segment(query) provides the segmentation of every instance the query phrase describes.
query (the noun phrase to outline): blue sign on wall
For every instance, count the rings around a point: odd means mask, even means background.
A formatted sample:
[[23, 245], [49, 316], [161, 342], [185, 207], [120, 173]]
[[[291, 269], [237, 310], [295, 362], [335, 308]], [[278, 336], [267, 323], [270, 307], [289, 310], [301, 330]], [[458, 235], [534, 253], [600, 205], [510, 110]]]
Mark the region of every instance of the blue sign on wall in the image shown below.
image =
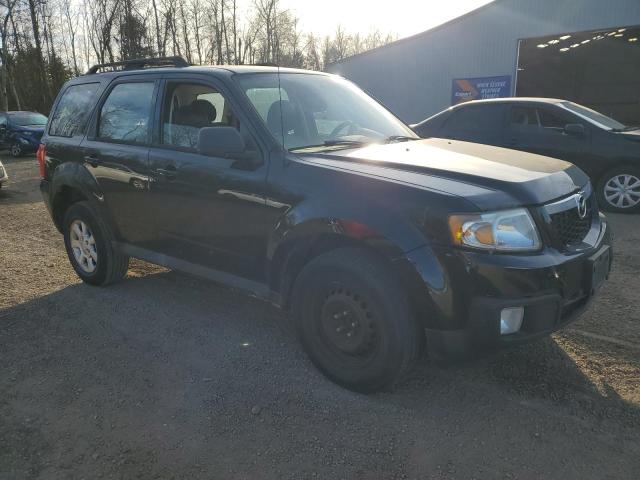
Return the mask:
[[452, 83], [452, 105], [456, 105], [462, 103], [473, 100], [495, 98], [507, 97], [511, 96], [511, 76], [495, 76], [493, 77], [485, 77], [465, 79], [454, 79]]

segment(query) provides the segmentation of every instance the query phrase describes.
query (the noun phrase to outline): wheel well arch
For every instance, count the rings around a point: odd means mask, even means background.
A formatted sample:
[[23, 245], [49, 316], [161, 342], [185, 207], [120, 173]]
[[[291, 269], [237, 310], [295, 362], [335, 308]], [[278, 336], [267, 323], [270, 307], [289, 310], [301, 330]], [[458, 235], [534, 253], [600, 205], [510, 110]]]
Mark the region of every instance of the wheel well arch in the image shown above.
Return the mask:
[[285, 308], [290, 307], [290, 298], [293, 286], [298, 276], [305, 266], [316, 257], [333, 250], [346, 247], [356, 247], [367, 248], [367, 243], [336, 233], [320, 233], [300, 237], [281, 246], [276, 253], [271, 261], [272, 267], [269, 272], [269, 285], [272, 291], [277, 292], [280, 298], [279, 303]]
[[52, 203], [52, 214], [54, 222], [59, 231], [62, 231], [63, 225], [64, 215], [68, 208], [73, 204], [82, 201], [87, 201], [88, 197], [79, 189], [69, 185], [63, 185], [58, 189], [53, 198]]

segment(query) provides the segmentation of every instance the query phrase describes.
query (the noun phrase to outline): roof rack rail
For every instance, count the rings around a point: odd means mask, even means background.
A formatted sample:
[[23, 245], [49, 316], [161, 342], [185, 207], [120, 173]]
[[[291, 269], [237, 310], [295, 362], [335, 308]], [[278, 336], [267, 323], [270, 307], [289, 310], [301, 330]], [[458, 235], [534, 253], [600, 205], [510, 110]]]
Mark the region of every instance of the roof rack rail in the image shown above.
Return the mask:
[[86, 73], [87, 75], [94, 74], [103, 69], [111, 69], [111, 71], [122, 70], [134, 70], [155, 67], [187, 67], [191, 65], [183, 58], [179, 56], [144, 58], [127, 60], [116, 62], [106, 63], [93, 65]]

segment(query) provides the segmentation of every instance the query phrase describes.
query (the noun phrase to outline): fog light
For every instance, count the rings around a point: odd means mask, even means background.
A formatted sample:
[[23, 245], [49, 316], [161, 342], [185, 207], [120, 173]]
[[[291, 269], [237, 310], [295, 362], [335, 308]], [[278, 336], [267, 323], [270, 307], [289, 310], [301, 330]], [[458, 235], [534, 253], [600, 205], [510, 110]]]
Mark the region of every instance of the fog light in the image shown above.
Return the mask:
[[511, 308], [506, 308], [501, 311], [500, 322], [500, 331], [501, 335], [506, 335], [515, 333], [519, 331], [521, 327], [524, 315], [524, 307], [509, 307]]

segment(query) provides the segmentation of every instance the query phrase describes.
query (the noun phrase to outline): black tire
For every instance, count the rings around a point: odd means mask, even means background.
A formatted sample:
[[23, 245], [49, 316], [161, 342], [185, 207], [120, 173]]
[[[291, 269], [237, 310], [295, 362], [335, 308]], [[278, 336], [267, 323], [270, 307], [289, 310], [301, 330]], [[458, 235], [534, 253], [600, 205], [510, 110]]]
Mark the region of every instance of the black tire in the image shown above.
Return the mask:
[[18, 143], [14, 143], [10, 146], [9, 150], [11, 155], [12, 156], [16, 158], [22, 156], [23, 152], [21, 145]]
[[[624, 184], [625, 179], [635, 179], [629, 186], [633, 185], [636, 180], [640, 181], [640, 167], [630, 166], [622, 166], [611, 169], [600, 177], [597, 187], [597, 197], [600, 208], [609, 212], [620, 213], [636, 213], [640, 211], [640, 185], [636, 186], [629, 197], [633, 201], [623, 200], [621, 207], [614, 200], [620, 197], [611, 197], [607, 198], [607, 194], [616, 194], [611, 188], [615, 188], [615, 183]], [[636, 204], [631, 204], [636, 201], [637, 200]]]
[[291, 303], [297, 331], [302, 344], [314, 365], [326, 376], [337, 384], [354, 391], [367, 393], [389, 388], [405, 374], [418, 356], [424, 335], [414, 319], [408, 298], [388, 265], [373, 252], [357, 248], [341, 248], [318, 256], [306, 265], [296, 280]]
[[[63, 223], [64, 242], [70, 262], [79, 277], [87, 284], [103, 286], [118, 282], [125, 276], [128, 269], [129, 257], [115, 250], [112, 243], [114, 236], [110, 228], [102, 221], [88, 202], [84, 201], [72, 204], [65, 213]], [[83, 222], [89, 228], [94, 240], [93, 247], [97, 257], [95, 263], [93, 271], [89, 272], [78, 260], [72, 246], [72, 226], [76, 221]]]

